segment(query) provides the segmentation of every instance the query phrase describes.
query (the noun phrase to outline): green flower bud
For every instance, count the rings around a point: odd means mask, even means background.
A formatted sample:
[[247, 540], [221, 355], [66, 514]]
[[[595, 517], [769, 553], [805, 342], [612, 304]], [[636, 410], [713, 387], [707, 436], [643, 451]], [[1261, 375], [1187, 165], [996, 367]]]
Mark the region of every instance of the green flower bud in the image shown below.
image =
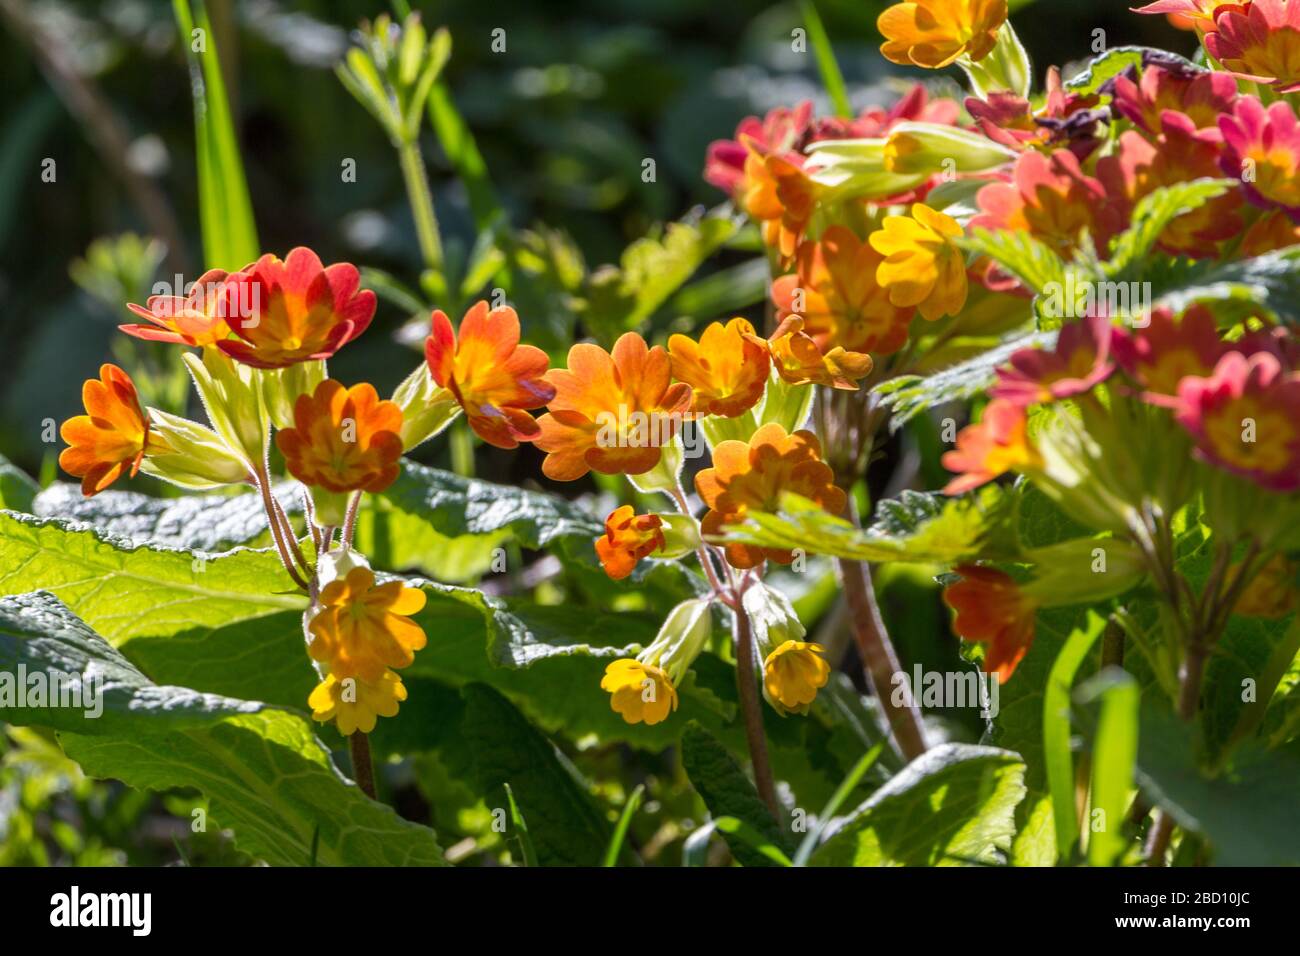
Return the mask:
[[431, 375], [426, 363], [422, 363], [399, 385], [391, 398], [401, 409], [403, 416], [403, 424], [400, 436], [405, 450], [408, 451], [439, 434], [459, 416], [462, 410], [454, 395], [447, 389], [436, 384]]
[[258, 370], [237, 363], [217, 348], [203, 348], [201, 356], [187, 352], [183, 358], [213, 427], [229, 448], [243, 456], [253, 470], [265, 460], [269, 433], [269, 419], [261, 394]]
[[705, 597], [682, 602], [670, 612], [654, 641], [636, 657], [639, 662], [658, 667], [665, 671], [674, 686], [680, 686], [686, 672], [705, 647], [712, 633], [711, 601]]
[[252, 469], [243, 456], [231, 450], [223, 438], [214, 431], [198, 423], [154, 409], [150, 409], [150, 434], [165, 451], [151, 452], [141, 466], [141, 471], [188, 489], [204, 490], [253, 480]]

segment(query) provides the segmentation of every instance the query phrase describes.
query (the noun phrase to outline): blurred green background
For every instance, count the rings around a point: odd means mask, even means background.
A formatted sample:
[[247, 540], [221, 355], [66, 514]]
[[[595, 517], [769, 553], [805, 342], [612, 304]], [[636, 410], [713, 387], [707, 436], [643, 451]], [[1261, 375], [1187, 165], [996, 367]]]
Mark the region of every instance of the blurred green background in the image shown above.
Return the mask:
[[[0, 0], [0, 344], [0, 454], [44, 483], [56, 478], [50, 424], [79, 412], [79, 385], [106, 359], [149, 370], [146, 399], [163, 406], [183, 402], [187, 383], [159, 351], [116, 334], [126, 301], [143, 301], [154, 281], [177, 274], [193, 280], [201, 269], [190, 81], [169, 3], [164, 0]], [[724, 199], [700, 177], [709, 141], [730, 137], [739, 118], [810, 97], [826, 108], [812, 56], [791, 52], [791, 31], [802, 24], [798, 4], [745, 0], [589, 0], [455, 3], [415, 4], [428, 26], [448, 26], [454, 49], [444, 76], [481, 149], [511, 227], [560, 230], [587, 272], [616, 261], [625, 246], [657, 225]], [[383, 2], [214, 2], [207, 4], [225, 67], [262, 247], [281, 255], [296, 244], [310, 245], [327, 261], [347, 260], [384, 270], [414, 287], [420, 264], [414, 228], [393, 150], [377, 124], [343, 89], [332, 71], [358, 21], [387, 10]], [[28, 730], [0, 740], [0, 864], [234, 862], [239, 858], [219, 836], [190, 833], [191, 799], [179, 794], [163, 798], [85, 781], [52, 741]], [[1159, 18], [1131, 14], [1127, 0], [1043, 0], [1012, 15], [1038, 69], [1085, 60], [1100, 37], [1109, 46], [1144, 44], [1189, 53], [1194, 42]], [[880, 58], [874, 22], [882, 0], [818, 0], [856, 108], [896, 98], [902, 72]], [[333, 374], [346, 381], [369, 380], [386, 394], [420, 359], [396, 334], [411, 314], [386, 300], [371, 331], [330, 363]], [[464, 262], [477, 239], [468, 199], [427, 126], [422, 143], [449, 258]], [[479, 448], [477, 472], [499, 481], [537, 481], [540, 456], [527, 445], [515, 454]], [[569, 319], [526, 312], [526, 334], [554, 352], [582, 331]], [[702, 273], [743, 263], [753, 252], [724, 250]], [[944, 636], [937, 606], [914, 630]], [[420, 457], [447, 466], [446, 442], [434, 442]], [[340, 172], [345, 159], [356, 160], [356, 182], [344, 182]], [[505, 29], [506, 52], [492, 52], [493, 30]], [[656, 160], [655, 182], [641, 181], [645, 158]], [[128, 234], [169, 237], [167, 243], [118, 238]], [[894, 594], [927, 584], [901, 580]]]

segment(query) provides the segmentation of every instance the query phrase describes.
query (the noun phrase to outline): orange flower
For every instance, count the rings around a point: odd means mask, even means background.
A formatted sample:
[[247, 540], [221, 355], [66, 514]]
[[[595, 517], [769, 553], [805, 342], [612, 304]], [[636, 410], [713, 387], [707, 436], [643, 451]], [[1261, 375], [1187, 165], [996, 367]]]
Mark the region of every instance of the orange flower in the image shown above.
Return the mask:
[[837, 345], [825, 353], [814, 339], [803, 331], [805, 321], [799, 316], [789, 315], [780, 324], [768, 341], [752, 336], [752, 341], [764, 343], [769, 349], [774, 367], [785, 382], [795, 386], [814, 384], [848, 390], [857, 390], [858, 381], [869, 374], [873, 366], [871, 356], [862, 353], [850, 352]]
[[888, 7], [877, 19], [877, 28], [886, 39], [880, 51], [890, 61], [900, 65], [939, 69], [950, 65], [964, 55], [976, 62], [989, 54], [995, 46], [998, 32], [1008, 17], [1007, 0], [917, 0]]
[[83, 404], [88, 414], [67, 419], [61, 427], [60, 435], [69, 446], [60, 454], [59, 465], [69, 474], [82, 478], [83, 495], [90, 497], [107, 488], [129, 468], [132, 478], [136, 475], [146, 454], [163, 452], [167, 449], [150, 431], [150, 421], [140, 404], [135, 386], [129, 376], [114, 364], [103, 364], [100, 370], [100, 379], [86, 380], [83, 386]]
[[[713, 466], [698, 473], [695, 481], [697, 490], [709, 509], [700, 526], [705, 535], [720, 535], [724, 525], [743, 520], [749, 511], [778, 511], [783, 492], [791, 492], [809, 499], [833, 514], [839, 514], [845, 506], [846, 494], [833, 484], [833, 472], [822, 461], [820, 443], [811, 432], [802, 429], [789, 435], [779, 423], [769, 423], [759, 428], [748, 442], [730, 440], [719, 443], [713, 451]], [[788, 565], [794, 559], [791, 551], [731, 543], [726, 545], [727, 560], [736, 568], [754, 568], [765, 559]]]
[[798, 164], [780, 155], [765, 152], [755, 143], [746, 137], [744, 141], [749, 152], [744, 167], [744, 179], [739, 204], [760, 226], [765, 244], [777, 251], [782, 261], [787, 261], [794, 255], [799, 242], [810, 221], [816, 205], [819, 189]]
[[425, 341], [425, 357], [435, 383], [450, 390], [464, 409], [470, 425], [478, 435], [493, 446], [510, 449], [517, 447], [520, 441], [534, 440], [540, 432], [536, 422], [525, 410], [540, 408], [553, 398], [556, 390], [543, 380], [549, 363], [546, 353], [532, 345], [520, 345], [520, 323], [513, 308], [488, 309], [486, 301], [478, 301], [461, 321], [459, 342], [447, 316], [440, 309], [432, 313], [432, 333]]
[[313, 394], [299, 396], [294, 406], [294, 427], [278, 431], [275, 441], [285, 457], [288, 470], [303, 483], [339, 493], [357, 490], [382, 491], [397, 478], [403, 445], [399, 436], [402, 424], [401, 410], [391, 401], [380, 401], [373, 386], [365, 382], [348, 389], [336, 380], [328, 379], [320, 383]]
[[946, 316], [956, 316], [965, 305], [968, 290], [964, 252], [952, 242], [963, 235], [962, 227], [952, 218], [921, 203], [914, 203], [911, 208], [911, 216], [885, 216], [881, 229], [869, 236], [870, 246], [886, 258], [877, 268], [877, 281], [889, 291], [890, 303], [900, 307], [917, 307], [924, 319], [933, 321]]
[[606, 519], [604, 535], [596, 539], [595, 547], [603, 568], [608, 576], [614, 580], [624, 579], [632, 573], [638, 561], [666, 545], [660, 517], [652, 514], [636, 515], [632, 505], [623, 505], [614, 510]]
[[887, 290], [877, 281], [877, 270], [885, 258], [845, 226], [837, 225], [827, 228], [818, 242], [805, 242], [799, 247], [795, 274], [783, 276], [773, 282], [771, 294], [781, 321], [791, 315], [801, 315], [805, 322], [805, 330], [824, 352], [839, 347], [849, 351], [886, 355], [898, 351], [906, 342], [914, 309], [892, 306]]
[[199, 277], [186, 297], [157, 295], [149, 297], [146, 308], [132, 303], [126, 307], [152, 324], [128, 324], [119, 326], [120, 330], [137, 338], [193, 346], [207, 346], [226, 339], [230, 334], [224, 318], [225, 300], [223, 293], [223, 285], [228, 275], [225, 271], [213, 269]]
[[540, 432], [534, 443], [548, 455], [543, 463], [543, 474], [554, 480], [577, 480], [592, 470], [605, 474], [641, 475], [659, 465], [663, 447], [671, 443], [681, 417], [691, 406], [691, 387], [685, 383], [671, 384], [671, 359], [663, 347], [649, 348], [639, 334], [628, 332], [615, 343], [612, 354], [593, 344], [580, 343], [569, 349], [567, 369], [550, 369], [545, 379], [557, 392], [548, 405], [548, 413], [537, 419]]
[[355, 266], [344, 262], [324, 267], [314, 251], [298, 246], [282, 261], [269, 253], [241, 271], [229, 276], [223, 288], [224, 316], [232, 332], [240, 338], [220, 341], [216, 345], [239, 362], [261, 368], [281, 368], [305, 361], [327, 358], [367, 329], [376, 309], [376, 296], [371, 290], [359, 290], [360, 276]]
[[1008, 574], [991, 568], [965, 564], [955, 569], [961, 580], [946, 587], [943, 592], [944, 602], [957, 613], [952, 628], [963, 640], [986, 644], [983, 667], [987, 673], [997, 674], [1001, 683], [1008, 681], [1034, 640], [1036, 604], [1025, 594]]
[[957, 436], [955, 449], [942, 455], [942, 465], [960, 474], [946, 485], [942, 492], [949, 495], [957, 495], [981, 486], [1008, 471], [1037, 467], [1041, 458], [1027, 436], [1027, 420], [1024, 408], [1006, 399], [994, 399], [985, 409], [981, 423], [965, 427]]
[[725, 325], [716, 321], [706, 328], [698, 343], [686, 335], [674, 334], [668, 342], [673, 377], [691, 386], [693, 397], [691, 411], [696, 414], [735, 417], [750, 409], [762, 398], [768, 377], [769, 357], [766, 343], [755, 339], [755, 328], [744, 318], [734, 318]]
[[358, 677], [367, 682], [378, 682], [387, 668], [402, 668], [412, 663], [414, 652], [426, 646], [426, 638], [423, 629], [409, 618], [424, 607], [426, 600], [424, 592], [395, 580], [376, 586], [374, 573], [368, 568], [358, 566], [351, 569], [344, 578], [332, 580], [320, 592], [320, 609], [311, 620], [308, 630], [312, 637], [308, 650], [313, 659], [327, 663], [331, 674], [338, 678]]

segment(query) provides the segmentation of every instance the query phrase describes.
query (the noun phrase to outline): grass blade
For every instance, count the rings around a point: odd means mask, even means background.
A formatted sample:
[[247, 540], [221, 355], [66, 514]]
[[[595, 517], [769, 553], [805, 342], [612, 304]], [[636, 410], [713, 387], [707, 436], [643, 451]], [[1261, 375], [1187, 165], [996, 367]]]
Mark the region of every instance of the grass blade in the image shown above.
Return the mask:
[[1042, 722], [1043, 728], [1044, 761], [1053, 811], [1053, 816], [1059, 860], [1065, 861], [1072, 856], [1079, 834], [1079, 827], [1075, 802], [1075, 776], [1070, 744], [1070, 690], [1079, 668], [1094, 644], [1104, 630], [1104, 622], [1095, 615], [1090, 615], [1085, 625], [1072, 632], [1056, 658], [1044, 689]]
[[511, 816], [524, 865], [526, 867], [538, 867], [536, 854], [530, 838], [526, 822], [518, 806], [510, 786], [507, 782], [504, 787], [508, 802]]
[[1113, 866], [1128, 846], [1123, 831], [1129, 799], [1134, 787], [1134, 770], [1137, 758], [1140, 688], [1132, 676], [1117, 668], [1109, 668], [1081, 690], [1081, 695], [1100, 696], [1101, 706], [1093, 749], [1091, 793], [1092, 814], [1100, 814], [1100, 826], [1091, 827], [1087, 851], [1088, 863], [1092, 866]]
[[616, 866], [619, 855], [632, 819], [639, 808], [644, 794], [644, 785], [638, 785], [629, 796], [606, 851], [603, 866], [608, 867]]
[[190, 69], [195, 125], [200, 220], [206, 267], [235, 270], [255, 260], [261, 253], [239, 147], [235, 134], [214, 34], [203, 4], [198, 1], [192, 6], [189, 0], [173, 0], [173, 6]]
[[783, 851], [748, 824], [734, 817], [724, 816], [710, 821], [693, 832], [683, 844], [683, 866], [696, 867], [704, 865], [709, 841], [714, 832], [735, 836], [756, 851], [776, 863], [787, 867], [793, 864]]
[[884, 745], [883, 741], [873, 746], [858, 762], [841, 783], [819, 815], [817, 825], [808, 832], [800, 844], [793, 861], [793, 866], [803, 866], [813, 853], [829, 821], [874, 764], [882, 752]]
[[813, 0], [801, 0], [801, 10], [804, 22], [821, 77], [836, 115], [842, 118], [851, 118], [853, 113], [843, 78], [833, 52], [830, 41]]

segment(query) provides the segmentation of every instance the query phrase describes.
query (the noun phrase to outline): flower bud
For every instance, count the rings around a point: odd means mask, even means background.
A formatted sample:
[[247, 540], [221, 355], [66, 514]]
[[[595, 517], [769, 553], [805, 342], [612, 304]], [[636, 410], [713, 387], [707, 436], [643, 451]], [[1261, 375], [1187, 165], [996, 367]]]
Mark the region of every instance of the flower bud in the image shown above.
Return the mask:
[[884, 169], [899, 174], [924, 173], [928, 175], [947, 171], [965, 173], [986, 171], [1016, 160], [1017, 152], [993, 142], [981, 135], [954, 127], [920, 122], [903, 122], [894, 127], [886, 141], [883, 155]]
[[221, 436], [212, 430], [195, 422], [154, 409], [150, 409], [150, 434], [157, 440], [158, 450], [151, 449], [140, 468], [144, 472], [188, 489], [204, 490], [252, 480], [252, 471], [248, 462], [239, 454], [231, 450]]
[[680, 558], [695, 551], [701, 544], [700, 532], [698, 520], [692, 516], [673, 513], [661, 513], [656, 516], [660, 519], [660, 530], [664, 539], [664, 545], [651, 554], [656, 558], [671, 560]]
[[253, 470], [265, 460], [269, 429], [269, 421], [258, 380], [260, 373], [257, 369], [237, 363], [216, 348], [203, 348], [201, 356], [187, 352], [183, 358], [213, 427], [229, 448], [243, 456]]
[[321, 360], [309, 360], [281, 368], [261, 370], [264, 401], [271, 419], [278, 429], [294, 427], [294, 408], [297, 398], [304, 394], [312, 394], [327, 376], [325, 362]]
[[461, 412], [461, 407], [450, 390], [437, 385], [430, 374], [427, 363], [423, 362], [396, 388], [391, 399], [402, 411], [403, 423], [400, 435], [404, 449], [408, 452], [418, 445], [436, 436], [455, 420]]
[[644, 473], [626, 476], [635, 489], [643, 493], [662, 492], [671, 492], [679, 486], [680, 475], [684, 462], [684, 452], [682, 443], [679, 435], [674, 434], [670, 442], [662, 446], [660, 461], [655, 467]]
[[820, 688], [829, 680], [830, 667], [821, 655], [824, 649], [820, 645], [803, 641], [806, 632], [787, 596], [758, 581], [746, 590], [742, 599], [742, 608], [749, 618], [758, 654], [763, 663], [763, 693], [769, 704], [784, 717], [792, 712], [806, 715]]
[[711, 601], [705, 597], [685, 601], [674, 607], [661, 627], [654, 641], [637, 656], [637, 661], [663, 669], [673, 686], [680, 686], [688, 669], [704, 648], [712, 633]]
[[1032, 70], [1028, 55], [1008, 19], [1000, 26], [992, 52], [977, 61], [965, 56], [956, 61], [966, 73], [977, 96], [985, 100], [992, 91], [1009, 91], [1023, 98], [1028, 98], [1031, 92]]

